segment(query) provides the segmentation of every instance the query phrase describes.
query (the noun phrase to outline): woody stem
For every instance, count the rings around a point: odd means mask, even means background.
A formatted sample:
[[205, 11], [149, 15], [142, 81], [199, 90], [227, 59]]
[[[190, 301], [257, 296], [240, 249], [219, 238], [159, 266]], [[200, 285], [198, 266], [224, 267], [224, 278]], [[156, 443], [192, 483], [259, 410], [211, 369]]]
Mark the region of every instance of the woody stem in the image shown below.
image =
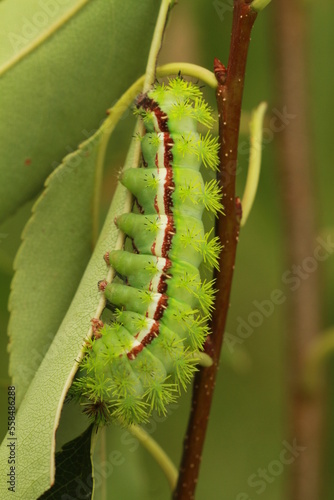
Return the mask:
[[217, 95], [217, 103], [219, 120], [220, 150], [220, 168], [219, 179], [221, 183], [225, 216], [218, 218], [217, 231], [223, 246], [220, 258], [220, 272], [217, 276], [216, 282], [218, 291], [211, 325], [212, 333], [207, 349], [213, 360], [212, 366], [207, 368], [201, 368], [195, 377], [191, 411], [186, 435], [184, 441], [183, 455], [181, 463], [179, 479], [173, 498], [175, 500], [189, 500], [194, 498], [208, 422], [220, 355], [229, 304], [241, 215], [240, 203], [236, 203], [235, 192], [238, 141], [245, 71], [251, 31], [257, 14], [246, 0], [234, 0], [233, 22], [231, 44], [227, 70], [217, 61], [215, 67], [218, 82]]

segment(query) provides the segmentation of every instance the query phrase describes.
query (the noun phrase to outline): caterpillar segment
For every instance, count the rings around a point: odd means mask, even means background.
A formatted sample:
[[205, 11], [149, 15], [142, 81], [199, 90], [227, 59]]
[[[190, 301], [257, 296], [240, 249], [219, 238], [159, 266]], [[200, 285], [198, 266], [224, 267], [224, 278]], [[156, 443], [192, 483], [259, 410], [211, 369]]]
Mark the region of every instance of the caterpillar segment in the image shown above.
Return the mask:
[[218, 265], [218, 258], [221, 248], [219, 240], [211, 237], [211, 231], [205, 232], [202, 220], [204, 209], [216, 214], [223, 211], [220, 189], [216, 180], [204, 183], [200, 170], [201, 165], [216, 170], [218, 163], [218, 141], [208, 133], [203, 135], [197, 132], [198, 123], [210, 128], [213, 123], [212, 113], [197, 86], [178, 77], [170, 80], [168, 84], [157, 84], [148, 93], [138, 96], [135, 113], [141, 116], [146, 129], [145, 135], [141, 138], [142, 164], [140, 168], [125, 170], [119, 180], [133, 195], [140, 213], [126, 213], [118, 216], [115, 221], [117, 226], [133, 244], [133, 252], [129, 248], [107, 252], [104, 257], [107, 265], [112, 266], [118, 277], [112, 283], [100, 282], [99, 288], [114, 309], [112, 323], [95, 323], [98, 328], [83, 360], [78, 377], [74, 384], [75, 390], [86, 406], [86, 412], [101, 423], [116, 417], [125, 424], [146, 422], [153, 411], [166, 415], [168, 406], [189, 383], [196, 369], [196, 355], [202, 348], [208, 332], [207, 322], [213, 307], [215, 290], [213, 281], [208, 282], [202, 279], [199, 267], [202, 262], [211, 268]]

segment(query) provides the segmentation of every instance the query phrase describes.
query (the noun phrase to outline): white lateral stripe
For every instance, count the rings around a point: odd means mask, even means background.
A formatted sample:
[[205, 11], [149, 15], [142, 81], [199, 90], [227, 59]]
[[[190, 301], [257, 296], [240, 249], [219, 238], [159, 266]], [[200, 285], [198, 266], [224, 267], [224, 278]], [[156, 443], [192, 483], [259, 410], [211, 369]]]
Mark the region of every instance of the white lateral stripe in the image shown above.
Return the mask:
[[159, 272], [152, 278], [152, 279], [150, 283], [150, 290], [154, 292], [157, 292], [159, 285], [161, 281], [161, 278], [163, 273]]
[[151, 302], [149, 305], [147, 309], [147, 317], [153, 319], [157, 310], [159, 301], [162, 295], [159, 293], [151, 293]]
[[165, 140], [164, 139], [164, 133], [158, 133], [159, 141], [159, 145], [157, 153], [158, 161], [158, 169], [163, 168], [165, 167], [164, 162], [165, 147], [164, 144]]
[[128, 351], [126, 352], [131, 352], [132, 350], [133, 349], [141, 345], [141, 342], [134, 338], [132, 343], [131, 345], [131, 349]]
[[157, 191], [157, 199], [158, 213], [161, 214], [165, 214], [165, 206], [164, 202], [165, 194], [165, 185], [167, 173], [167, 169], [163, 168], [159, 168], [157, 174], [159, 181]]
[[156, 131], [158, 132], [162, 131], [160, 129], [158, 120], [154, 111], [152, 112], [153, 118], [153, 124]]
[[150, 290], [154, 292], [157, 292], [159, 284], [160, 284], [161, 278], [164, 272], [165, 271], [163, 271], [166, 265], [166, 258], [158, 257], [157, 256], [156, 262], [157, 268], [157, 272], [152, 279], [150, 283]]
[[159, 217], [160, 221], [159, 228], [156, 236], [155, 243], [155, 255], [159, 257], [163, 256], [162, 255], [162, 250], [165, 238], [165, 235], [166, 229], [168, 222], [168, 218], [166, 215], [162, 215]]
[[161, 273], [162, 273], [167, 263], [167, 259], [162, 257], [158, 257], [156, 261], [157, 267], [157, 271]]
[[150, 332], [155, 322], [153, 319], [149, 318], [147, 318], [147, 324], [138, 334], [136, 338], [138, 342], [139, 341], [141, 344], [141, 341], [145, 339], [145, 338]]

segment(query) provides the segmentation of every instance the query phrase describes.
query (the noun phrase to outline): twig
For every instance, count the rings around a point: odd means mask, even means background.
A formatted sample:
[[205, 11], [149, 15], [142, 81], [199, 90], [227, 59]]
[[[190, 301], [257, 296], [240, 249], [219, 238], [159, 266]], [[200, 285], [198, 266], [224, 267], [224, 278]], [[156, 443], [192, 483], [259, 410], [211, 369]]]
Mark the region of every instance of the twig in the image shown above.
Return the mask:
[[267, 103], [263, 102], [252, 112], [250, 124], [250, 152], [247, 176], [245, 188], [242, 199], [242, 211], [241, 228], [245, 225], [254, 203], [257, 191], [261, 168], [262, 146], [263, 124], [265, 114], [267, 107]]
[[162, 470], [165, 475], [172, 492], [176, 486], [178, 475], [178, 471], [171, 460], [159, 444], [141, 427], [134, 424], [128, 427], [128, 429], [132, 435], [136, 437], [139, 441], [146, 449], [155, 460]]
[[[278, 74], [280, 99], [283, 110], [293, 117], [280, 135], [280, 150], [279, 164], [282, 204], [285, 217], [286, 245], [288, 266], [302, 266], [305, 260], [313, 256], [316, 243], [317, 227], [313, 175], [313, 161], [311, 123], [309, 114], [310, 102], [308, 91], [309, 71], [309, 54], [307, 48], [307, 15], [304, 3], [297, 0], [282, 0], [276, 3], [275, 18], [274, 22], [277, 29], [277, 46], [279, 58]], [[299, 285], [290, 296], [290, 312], [288, 330], [289, 347], [288, 365], [289, 417], [291, 438], [306, 449], [290, 467], [290, 490], [288, 498], [295, 500], [313, 500], [321, 498], [320, 486], [321, 474], [321, 445], [324, 415], [323, 395], [321, 385], [312, 396], [304, 390], [304, 371], [310, 351], [321, 331], [321, 298], [318, 269], [307, 274], [307, 278], [300, 279]]]
[[169, 13], [174, 4], [174, 0], [162, 0], [156, 25], [151, 45], [146, 68], [145, 75], [145, 79], [143, 87], [143, 92], [147, 92], [154, 83], [156, 76], [156, 66], [164, 35]]
[[220, 172], [225, 216], [221, 217], [218, 222], [217, 232], [224, 247], [220, 259], [220, 272], [217, 277], [217, 286], [218, 290], [212, 322], [212, 332], [207, 347], [207, 351], [213, 359], [213, 365], [208, 368], [201, 368], [195, 377], [191, 412], [185, 439], [178, 484], [173, 496], [174, 500], [189, 500], [194, 498], [212, 399], [228, 309], [238, 239], [241, 214], [240, 203], [236, 203], [235, 192], [235, 177], [237, 161], [237, 151], [245, 70], [251, 30], [256, 17], [256, 13], [245, 0], [234, 0], [233, 23], [231, 45], [227, 70], [219, 61], [215, 59], [215, 73], [218, 81], [217, 96], [217, 102], [219, 121], [219, 131], [221, 147], [220, 154], [221, 168]]

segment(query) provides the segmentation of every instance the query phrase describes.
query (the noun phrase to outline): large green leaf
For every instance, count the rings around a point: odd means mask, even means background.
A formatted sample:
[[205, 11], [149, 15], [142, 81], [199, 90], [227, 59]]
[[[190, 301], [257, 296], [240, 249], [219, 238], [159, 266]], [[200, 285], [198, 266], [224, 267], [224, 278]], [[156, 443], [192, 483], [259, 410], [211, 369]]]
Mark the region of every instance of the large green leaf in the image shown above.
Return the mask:
[[12, 277], [13, 271], [13, 264], [14, 258], [21, 244], [21, 235], [24, 228], [31, 215], [31, 211], [33, 204], [33, 200], [32, 200], [21, 206], [19, 210], [5, 220], [0, 226], [0, 271]]
[[66, 154], [73, 151], [98, 128], [105, 111], [143, 71], [159, 5], [156, 0], [146, 0], [142, 3], [135, 0], [70, 0], [60, 2], [56, 0], [5, 0], [0, 3], [0, 107], [1, 111], [0, 138], [1, 161], [0, 166], [0, 221], [6, 217], [27, 200], [32, 198], [42, 188], [44, 180]]
[[76, 153], [70, 154], [48, 179], [45, 190], [33, 208], [33, 214], [24, 231], [22, 244], [15, 261], [16, 272], [12, 284], [12, 293], [10, 299], [11, 314], [9, 327], [10, 343], [10, 373], [17, 389], [16, 404], [19, 405], [67, 310], [89, 259], [92, 248], [92, 205], [94, 189], [95, 166], [97, 159], [100, 134], [95, 134], [92, 138], [86, 141]]
[[[24, 499], [35, 499], [49, 488], [54, 476], [54, 459], [55, 441], [50, 437], [54, 434], [59, 418], [64, 398], [77, 368], [76, 360], [81, 352], [84, 337], [88, 332], [91, 317], [94, 317], [100, 301], [100, 294], [97, 287], [97, 280], [106, 276], [106, 266], [102, 257], [107, 249], [114, 249], [119, 234], [113, 221], [116, 215], [123, 212], [129, 196], [127, 191], [123, 186], [119, 185], [116, 191], [112, 204], [96, 247], [70, 307], [54, 339], [26, 393], [17, 416], [17, 454], [20, 458], [19, 465], [19, 480], [17, 484], [17, 498]], [[0, 447], [0, 499], [11, 498], [12, 494], [8, 491], [5, 483], [8, 451], [7, 444], [7, 437]], [[131, 165], [133, 158], [133, 151], [128, 156], [127, 165]]]

